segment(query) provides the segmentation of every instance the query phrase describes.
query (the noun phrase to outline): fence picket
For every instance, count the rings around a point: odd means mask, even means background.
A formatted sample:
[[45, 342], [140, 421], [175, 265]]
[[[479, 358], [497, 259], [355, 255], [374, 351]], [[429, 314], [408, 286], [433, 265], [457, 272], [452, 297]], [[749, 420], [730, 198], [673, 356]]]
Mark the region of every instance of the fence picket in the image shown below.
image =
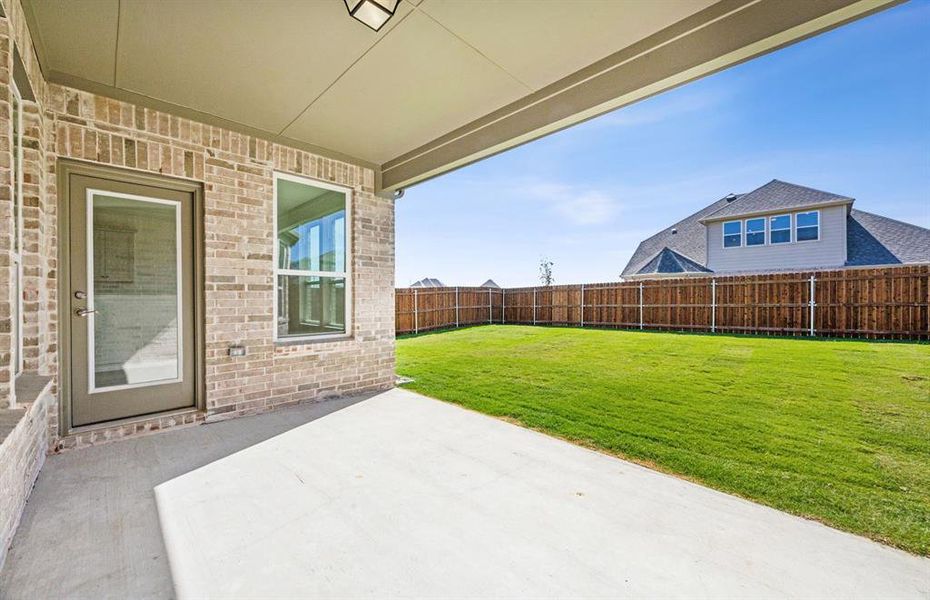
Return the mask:
[[[744, 276], [721, 276], [693, 278], [501, 289], [501, 323], [696, 331], [790, 335], [811, 335], [930, 340], [930, 264], [906, 266]], [[494, 322], [494, 292], [486, 288], [463, 288], [397, 289], [395, 296], [395, 325], [398, 334]], [[581, 310], [577, 318], [572, 313], [577, 306]]]

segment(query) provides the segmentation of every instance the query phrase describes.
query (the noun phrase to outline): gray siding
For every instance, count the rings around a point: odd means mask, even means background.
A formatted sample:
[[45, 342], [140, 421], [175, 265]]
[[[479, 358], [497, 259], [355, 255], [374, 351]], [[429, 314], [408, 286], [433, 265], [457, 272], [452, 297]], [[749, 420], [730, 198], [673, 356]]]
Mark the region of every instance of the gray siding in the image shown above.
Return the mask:
[[708, 223], [707, 228], [707, 267], [716, 272], [733, 272], [796, 269], [845, 266], [846, 258], [846, 224], [847, 206], [822, 207], [820, 221], [821, 229], [819, 241], [745, 247], [723, 249], [722, 244], [723, 222]]

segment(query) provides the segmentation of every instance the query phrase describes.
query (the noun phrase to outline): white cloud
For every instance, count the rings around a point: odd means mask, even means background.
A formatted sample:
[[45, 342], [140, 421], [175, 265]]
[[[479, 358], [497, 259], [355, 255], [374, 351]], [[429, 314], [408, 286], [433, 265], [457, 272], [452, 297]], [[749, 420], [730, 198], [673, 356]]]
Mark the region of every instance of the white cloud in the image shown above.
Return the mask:
[[550, 211], [576, 225], [594, 225], [610, 223], [620, 211], [620, 204], [614, 197], [600, 190], [549, 182], [537, 182], [524, 187], [525, 192], [534, 200], [541, 200], [547, 203]]

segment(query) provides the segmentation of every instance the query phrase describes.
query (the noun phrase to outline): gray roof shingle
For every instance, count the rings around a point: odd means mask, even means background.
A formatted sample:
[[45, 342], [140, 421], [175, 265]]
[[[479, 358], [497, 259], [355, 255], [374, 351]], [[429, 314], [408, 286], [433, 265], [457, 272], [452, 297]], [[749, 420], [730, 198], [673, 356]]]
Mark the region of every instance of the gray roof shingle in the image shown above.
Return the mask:
[[741, 196], [738, 200], [733, 202], [714, 213], [705, 217], [706, 221], [730, 217], [737, 217], [750, 214], [780, 210], [793, 210], [809, 206], [843, 202], [853, 203], [852, 198], [793, 184], [775, 179], [759, 188]]
[[921, 227], [863, 211], [852, 209], [847, 219], [847, 265], [854, 266], [930, 262], [930, 230]]
[[665, 247], [649, 262], [636, 272], [639, 274], [666, 273], [695, 273], [710, 272], [710, 270], [690, 259], [666, 247]]
[[625, 277], [638, 273], [644, 266], [655, 258], [664, 248], [668, 248], [702, 265], [706, 263], [706, 239], [705, 226], [699, 220], [719, 210], [730, 202], [726, 196], [701, 210], [691, 215], [641, 242], [620, 276]]

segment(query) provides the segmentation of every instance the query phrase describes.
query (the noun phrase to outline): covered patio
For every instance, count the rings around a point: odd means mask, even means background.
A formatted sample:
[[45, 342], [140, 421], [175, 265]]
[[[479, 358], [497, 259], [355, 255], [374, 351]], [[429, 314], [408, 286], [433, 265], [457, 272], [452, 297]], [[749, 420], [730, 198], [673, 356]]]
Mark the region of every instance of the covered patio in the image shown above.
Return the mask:
[[[6, 598], [333, 597], [752, 597], [923, 598], [928, 591], [930, 561], [854, 536], [411, 392], [397, 389], [379, 394], [332, 401], [50, 457], [39, 479], [0, 582]], [[48, 548], [72, 559], [49, 561]]]
[[[0, 282], [0, 594], [3, 598], [220, 596], [317, 593], [335, 595], [556, 594], [796, 592], [913, 594], [923, 561], [522, 430], [395, 390], [394, 205], [406, 187], [892, 6], [897, 0], [717, 0], [528, 2], [449, 0], [378, 0], [393, 13], [379, 28], [362, 21], [356, 0], [304, 0], [164, 2], [157, 0], [0, 0]], [[764, 536], [765, 548], [746, 541]]]

